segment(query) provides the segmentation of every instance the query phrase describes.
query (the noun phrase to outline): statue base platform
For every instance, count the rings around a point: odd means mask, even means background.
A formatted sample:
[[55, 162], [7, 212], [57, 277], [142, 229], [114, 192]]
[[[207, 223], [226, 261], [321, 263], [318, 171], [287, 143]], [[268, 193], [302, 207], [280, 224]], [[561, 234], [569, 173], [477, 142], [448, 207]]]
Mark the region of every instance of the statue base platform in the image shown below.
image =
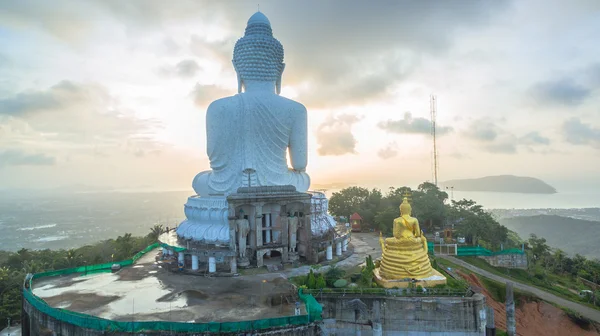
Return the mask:
[[380, 286], [384, 288], [408, 288], [413, 283], [415, 287], [420, 286], [424, 288], [428, 288], [433, 287], [437, 285], [443, 285], [447, 283], [446, 277], [436, 270], [432, 269], [431, 275], [425, 278], [417, 279], [413, 280], [409, 278], [389, 280], [382, 277], [379, 272], [379, 268], [374, 269], [374, 275], [376, 283]]
[[238, 258], [237, 262], [237, 266], [241, 268], [248, 268], [250, 267], [250, 263], [248, 259], [249, 258]]

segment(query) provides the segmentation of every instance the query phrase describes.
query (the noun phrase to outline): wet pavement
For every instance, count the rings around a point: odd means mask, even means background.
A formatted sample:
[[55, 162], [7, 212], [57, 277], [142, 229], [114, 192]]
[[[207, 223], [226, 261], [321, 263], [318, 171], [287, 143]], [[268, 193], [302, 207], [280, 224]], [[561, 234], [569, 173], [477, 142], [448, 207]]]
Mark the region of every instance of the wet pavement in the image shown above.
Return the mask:
[[156, 253], [149, 253], [138, 261], [136, 265], [123, 269], [117, 273], [103, 273], [84, 276], [76, 275], [42, 279], [34, 282], [33, 293], [42, 298], [51, 306], [88, 314], [109, 319], [126, 321], [131, 320], [142, 321], [159, 320], [188, 322], [235, 321], [294, 315], [295, 302], [292, 300], [296, 293], [293, 287], [284, 277], [276, 276], [265, 280], [254, 277], [232, 277], [222, 278], [188, 275], [169, 272], [154, 260]]
[[[155, 262], [156, 253], [151, 252], [140, 258], [134, 266], [122, 269], [117, 273], [103, 273], [84, 276], [78, 275], [40, 279], [34, 282], [33, 293], [42, 298], [51, 306], [115, 320], [130, 320], [143, 321], [156, 320], [190, 322], [215, 322], [247, 320], [294, 315], [295, 291], [287, 278], [307, 274], [312, 266], [304, 266], [279, 272], [233, 277], [208, 277], [182, 274], [170, 272], [164, 268], [162, 262]], [[371, 255], [375, 259], [382, 255], [377, 235], [368, 233], [353, 233], [351, 241], [354, 251], [352, 255], [336, 263], [339, 268], [350, 269], [364, 263], [367, 255]], [[319, 267], [319, 272], [328, 270], [330, 266]]]

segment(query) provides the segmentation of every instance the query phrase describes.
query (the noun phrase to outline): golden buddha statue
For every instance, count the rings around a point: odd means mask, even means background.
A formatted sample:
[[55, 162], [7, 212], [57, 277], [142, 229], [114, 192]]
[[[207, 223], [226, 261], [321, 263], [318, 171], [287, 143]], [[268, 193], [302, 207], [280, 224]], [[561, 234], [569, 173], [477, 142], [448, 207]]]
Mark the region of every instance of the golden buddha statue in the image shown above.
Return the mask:
[[420, 227], [417, 219], [411, 216], [412, 208], [405, 196], [400, 207], [401, 216], [395, 219], [393, 223], [393, 237], [384, 239], [380, 236], [380, 242], [382, 249], [382, 257], [379, 268], [375, 270], [376, 282], [385, 287], [407, 287], [410, 282], [419, 282], [422, 287], [446, 283], [446, 279], [432, 267], [429, 259], [427, 241]]

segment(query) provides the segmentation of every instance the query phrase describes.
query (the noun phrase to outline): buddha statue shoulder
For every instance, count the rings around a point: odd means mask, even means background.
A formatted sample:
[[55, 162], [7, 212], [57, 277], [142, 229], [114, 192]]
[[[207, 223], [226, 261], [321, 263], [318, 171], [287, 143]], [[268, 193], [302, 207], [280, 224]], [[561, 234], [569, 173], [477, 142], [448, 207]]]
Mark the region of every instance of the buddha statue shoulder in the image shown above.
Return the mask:
[[[224, 195], [236, 192], [240, 186], [265, 186], [294, 185], [297, 191], [306, 192], [310, 185], [310, 178], [305, 171], [307, 166], [307, 110], [302, 104], [280, 96], [282, 75], [285, 67], [283, 60], [283, 48], [280, 42], [273, 37], [270, 23], [264, 14], [258, 12], [249, 19], [244, 37], [238, 40], [234, 48], [233, 64], [238, 80], [238, 94], [217, 100], [210, 104], [206, 116], [207, 138], [207, 152], [210, 162], [211, 170], [198, 173], [193, 182], [193, 187], [199, 196]], [[291, 167], [288, 167], [286, 154], [289, 150]]]

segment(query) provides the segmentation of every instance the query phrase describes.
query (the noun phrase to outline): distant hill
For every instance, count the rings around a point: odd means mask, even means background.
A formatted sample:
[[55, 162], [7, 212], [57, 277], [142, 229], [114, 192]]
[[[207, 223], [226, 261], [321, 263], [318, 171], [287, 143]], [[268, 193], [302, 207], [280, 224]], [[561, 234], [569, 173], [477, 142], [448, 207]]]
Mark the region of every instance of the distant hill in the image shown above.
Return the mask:
[[500, 219], [499, 223], [518, 233], [521, 238], [527, 240], [532, 232], [535, 234], [546, 239], [549, 246], [553, 248], [559, 248], [566, 252], [572, 256], [578, 253], [587, 257], [596, 258], [600, 258], [600, 222], [583, 220], [553, 215], [538, 215], [534, 216], [524, 216]]
[[454, 187], [454, 190], [461, 191], [472, 191], [495, 192], [527, 193], [546, 194], [552, 194], [557, 192], [555, 188], [538, 179], [530, 177], [522, 177], [510, 175], [501, 175], [499, 176], [491, 176], [473, 179], [460, 179], [447, 181], [440, 184], [445, 187]]

